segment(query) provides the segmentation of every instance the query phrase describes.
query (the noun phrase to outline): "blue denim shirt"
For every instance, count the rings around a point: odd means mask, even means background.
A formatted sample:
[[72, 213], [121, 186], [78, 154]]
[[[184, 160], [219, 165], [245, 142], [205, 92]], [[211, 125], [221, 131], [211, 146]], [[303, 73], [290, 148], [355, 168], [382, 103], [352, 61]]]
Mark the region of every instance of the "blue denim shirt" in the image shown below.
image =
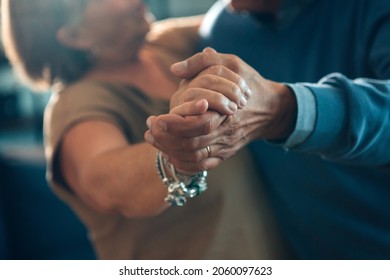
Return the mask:
[[201, 30], [202, 41], [200, 47], [211, 46], [220, 52], [237, 54], [266, 78], [287, 84], [294, 90], [298, 104], [297, 126], [285, 143], [278, 145], [256, 140], [250, 146], [261, 173], [268, 186], [268, 194], [285, 237], [298, 259], [390, 259], [390, 171], [388, 167], [390, 159], [390, 3], [386, 0], [316, 0], [302, 6], [298, 13], [281, 28], [274, 28], [247, 14], [236, 14], [226, 10], [222, 2], [216, 3], [206, 17]]

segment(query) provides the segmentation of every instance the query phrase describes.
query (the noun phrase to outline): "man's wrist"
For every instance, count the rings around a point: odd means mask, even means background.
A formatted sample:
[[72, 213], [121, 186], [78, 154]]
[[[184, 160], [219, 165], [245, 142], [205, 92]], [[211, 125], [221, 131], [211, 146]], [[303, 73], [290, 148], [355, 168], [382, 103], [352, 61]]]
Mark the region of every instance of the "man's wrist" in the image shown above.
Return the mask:
[[295, 147], [304, 142], [312, 133], [315, 127], [317, 115], [316, 104], [315, 98], [311, 90], [303, 84], [298, 83], [296, 84], [289, 84], [288, 86], [293, 92], [295, 96], [297, 103], [297, 111], [296, 122], [294, 130], [288, 138], [283, 145], [287, 149]]
[[294, 131], [297, 119], [297, 100], [295, 95], [292, 89], [286, 85], [278, 83], [275, 83], [272, 85], [274, 94], [276, 94], [278, 99], [276, 112], [274, 121], [273, 121], [271, 130], [267, 139], [268, 140], [279, 142], [285, 141]]

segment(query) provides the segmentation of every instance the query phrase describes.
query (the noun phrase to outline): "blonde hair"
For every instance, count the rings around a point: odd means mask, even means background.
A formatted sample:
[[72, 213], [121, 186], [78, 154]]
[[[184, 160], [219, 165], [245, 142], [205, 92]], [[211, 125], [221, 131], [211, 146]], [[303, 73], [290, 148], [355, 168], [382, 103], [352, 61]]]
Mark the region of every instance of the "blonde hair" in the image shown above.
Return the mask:
[[92, 66], [89, 52], [73, 49], [65, 46], [59, 43], [56, 36], [59, 29], [70, 22], [77, 15], [82, 16], [87, 0], [2, 0], [1, 15], [2, 38], [5, 54], [16, 71], [23, 81], [29, 83], [32, 87], [45, 90], [57, 82], [68, 83], [78, 80]]

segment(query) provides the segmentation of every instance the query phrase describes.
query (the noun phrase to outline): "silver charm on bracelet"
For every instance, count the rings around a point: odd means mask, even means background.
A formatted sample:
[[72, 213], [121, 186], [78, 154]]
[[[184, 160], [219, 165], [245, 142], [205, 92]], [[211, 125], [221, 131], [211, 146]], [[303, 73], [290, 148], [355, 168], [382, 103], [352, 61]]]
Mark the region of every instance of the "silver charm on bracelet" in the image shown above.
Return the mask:
[[[192, 198], [199, 195], [205, 191], [208, 187], [206, 179], [207, 179], [207, 171], [203, 171], [191, 176], [178, 173], [175, 169], [173, 165], [166, 161], [162, 156], [161, 151], [158, 151], [156, 157], [156, 164], [157, 172], [168, 190], [168, 194], [165, 200], [168, 203], [173, 206], [184, 206], [189, 198]], [[166, 170], [167, 166], [170, 170], [171, 175], [172, 173], [172, 177], [169, 177]]]

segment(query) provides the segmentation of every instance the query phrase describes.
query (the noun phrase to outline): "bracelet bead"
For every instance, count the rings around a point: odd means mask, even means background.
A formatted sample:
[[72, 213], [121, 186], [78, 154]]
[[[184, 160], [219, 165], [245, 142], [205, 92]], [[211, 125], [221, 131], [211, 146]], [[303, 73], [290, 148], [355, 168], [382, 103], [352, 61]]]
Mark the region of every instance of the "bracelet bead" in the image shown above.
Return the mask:
[[[158, 151], [156, 157], [156, 166], [157, 172], [162, 180], [168, 191], [168, 195], [164, 200], [171, 205], [176, 206], [184, 206], [187, 202], [188, 198], [192, 198], [197, 196], [207, 190], [207, 171], [202, 171], [196, 174], [191, 176], [182, 174], [176, 171], [173, 165], [163, 159], [162, 155], [160, 151]], [[169, 177], [166, 171], [166, 165], [170, 170], [173, 177]]]

